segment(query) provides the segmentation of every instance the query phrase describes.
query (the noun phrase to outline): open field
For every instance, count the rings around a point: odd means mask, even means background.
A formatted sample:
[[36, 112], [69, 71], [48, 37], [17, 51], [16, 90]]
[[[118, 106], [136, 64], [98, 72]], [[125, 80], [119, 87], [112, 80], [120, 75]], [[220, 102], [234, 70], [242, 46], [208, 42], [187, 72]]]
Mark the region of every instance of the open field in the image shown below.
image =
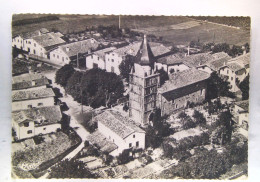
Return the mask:
[[[250, 31], [243, 29], [237, 29], [230, 27], [212, 23], [208, 22], [202, 22], [191, 18], [179, 16], [121, 16], [121, 27], [123, 28], [127, 27], [138, 31], [156, 35], [157, 37], [162, 36], [165, 41], [173, 42], [175, 44], [182, 44], [187, 45], [191, 41], [197, 41], [198, 39], [203, 43], [211, 42], [220, 43], [224, 43], [239, 45], [245, 44], [250, 42]], [[103, 16], [91, 15], [57, 15], [59, 18], [59, 20], [47, 21], [35, 24], [29, 24], [21, 26], [13, 26], [12, 33], [14, 35], [25, 32], [32, 31], [42, 28], [46, 28], [50, 30], [55, 29], [65, 34], [75, 32], [84, 31], [87, 27], [103, 25], [104, 26], [114, 25], [118, 25], [119, 16], [109, 16], [101, 15]], [[14, 21], [29, 18], [37, 18], [45, 15], [14, 15], [13, 18]]]

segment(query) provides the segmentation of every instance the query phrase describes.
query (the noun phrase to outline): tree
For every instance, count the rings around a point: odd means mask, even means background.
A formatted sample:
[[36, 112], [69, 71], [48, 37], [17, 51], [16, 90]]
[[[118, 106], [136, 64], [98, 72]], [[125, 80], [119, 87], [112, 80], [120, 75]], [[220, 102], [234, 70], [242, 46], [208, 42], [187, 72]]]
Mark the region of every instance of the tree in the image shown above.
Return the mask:
[[156, 73], [159, 73], [160, 75], [160, 85], [163, 85], [168, 79], [169, 81], [169, 77], [167, 72], [162, 68], [161, 69], [156, 71]]
[[194, 110], [193, 118], [195, 119], [196, 123], [201, 124], [206, 124], [206, 120], [202, 113], [196, 110]]
[[244, 80], [239, 84], [239, 87], [242, 92], [242, 100], [248, 100], [249, 98], [249, 76], [250, 75], [246, 76]]
[[50, 177], [51, 178], [95, 178], [99, 177], [95, 174], [92, 174], [82, 161], [79, 161], [74, 159], [70, 160], [66, 159], [66, 160], [59, 162], [58, 164], [51, 168]]
[[207, 90], [207, 95], [206, 93], [207, 100], [210, 100], [215, 98], [219, 98], [220, 96], [224, 96], [233, 97], [233, 94], [229, 91], [230, 87], [229, 82], [228, 82], [220, 77], [218, 75], [216, 72], [212, 72], [208, 81]]
[[233, 45], [232, 49], [230, 49], [230, 51], [228, 53], [230, 56], [235, 57], [239, 55], [243, 54], [243, 50], [241, 46], [239, 46]]
[[68, 79], [72, 76], [75, 71], [73, 67], [71, 66], [73, 65], [68, 64], [66, 65], [65, 65], [59, 69], [56, 73], [55, 82], [63, 86], [64, 88], [67, 84]]
[[131, 56], [126, 56], [126, 59], [121, 62], [119, 66], [120, 74], [123, 78], [125, 78], [128, 83], [129, 81], [129, 74], [132, 68], [134, 63], [133, 61], [133, 57]]
[[228, 44], [226, 43], [220, 43], [222, 44], [217, 44], [213, 47], [212, 52], [215, 53], [222, 52], [229, 53], [230, 52], [230, 48]]
[[123, 96], [124, 88], [123, 83], [120, 77], [114, 73], [110, 73], [100, 69], [91, 69], [84, 73], [80, 72], [75, 72], [69, 79], [66, 87], [66, 91], [77, 101], [81, 102], [85, 105], [89, 105], [94, 108], [99, 108], [97, 107], [104, 106], [109, 107], [117, 102], [117, 100]]

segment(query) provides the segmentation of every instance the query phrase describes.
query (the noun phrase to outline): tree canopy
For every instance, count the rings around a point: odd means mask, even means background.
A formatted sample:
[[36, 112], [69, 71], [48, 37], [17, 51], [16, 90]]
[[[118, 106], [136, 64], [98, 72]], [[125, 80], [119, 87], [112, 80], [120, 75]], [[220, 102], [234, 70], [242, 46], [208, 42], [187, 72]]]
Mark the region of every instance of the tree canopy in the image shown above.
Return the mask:
[[159, 73], [160, 75], [160, 85], [163, 85], [168, 79], [169, 81], [169, 77], [168, 74], [165, 70], [161, 68], [161, 69], [156, 71], [156, 73]]
[[131, 56], [126, 56], [126, 59], [120, 63], [119, 67], [120, 73], [121, 76], [126, 79], [127, 82], [129, 82], [129, 74], [131, 70], [131, 69], [133, 66], [134, 61], [133, 63], [133, 57]]
[[55, 82], [63, 86], [63, 87], [66, 86], [68, 79], [72, 76], [75, 71], [72, 65], [68, 64], [65, 65], [59, 69], [56, 73]]
[[233, 94], [229, 91], [230, 87], [229, 82], [228, 82], [220, 77], [219, 76], [216, 72], [212, 72], [208, 82], [207, 88], [207, 92], [206, 97], [207, 95], [207, 100], [209, 100], [220, 97], [220, 96], [224, 96], [233, 97]]
[[242, 92], [242, 100], [248, 100], [249, 98], [249, 76], [250, 75], [246, 76], [244, 80], [239, 84], [239, 87]]
[[66, 87], [66, 91], [77, 101], [81, 102], [85, 105], [89, 105], [94, 108], [97, 108], [101, 106], [105, 106], [108, 107], [117, 102], [117, 100], [123, 96], [124, 88], [123, 83], [120, 77], [114, 73], [107, 72], [103, 70], [99, 69], [91, 69], [84, 73], [80, 72], [75, 72], [69, 79]]
[[86, 168], [84, 163], [82, 161], [74, 160], [76, 159], [70, 160], [66, 159], [66, 160], [59, 162], [58, 164], [51, 168], [50, 177], [51, 178], [97, 178], [97, 175], [91, 173], [88, 168]]

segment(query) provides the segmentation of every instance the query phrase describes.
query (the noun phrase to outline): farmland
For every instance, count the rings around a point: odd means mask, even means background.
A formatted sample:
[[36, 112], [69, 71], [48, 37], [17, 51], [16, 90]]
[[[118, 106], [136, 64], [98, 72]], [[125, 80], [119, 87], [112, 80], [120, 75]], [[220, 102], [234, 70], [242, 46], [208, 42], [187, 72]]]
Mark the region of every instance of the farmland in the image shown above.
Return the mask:
[[[127, 27], [136, 30], [134, 31], [144, 32], [148, 34], [153, 34], [159, 37], [163, 37], [163, 40], [167, 41], [172, 42], [177, 45], [182, 44], [187, 45], [191, 40], [196, 41], [198, 40], [202, 43], [214, 42], [217, 43], [225, 43], [229, 44], [242, 45], [250, 42], [250, 31], [247, 29], [237, 29], [235, 28], [207, 22], [198, 21], [191, 18], [179, 16], [121, 16], [121, 28], [126, 28]], [[104, 26], [114, 25], [118, 25], [118, 16], [107, 16], [103, 15], [101, 16], [93, 15], [57, 15], [59, 18], [59, 20], [46, 21], [35, 24], [28, 24], [21, 26], [14, 26], [12, 30], [13, 35], [30, 31], [33, 31], [42, 28], [46, 28], [50, 30], [55, 29], [59, 31], [64, 34], [83, 31], [88, 27], [103, 25]], [[35, 15], [14, 15], [13, 18], [14, 21], [23, 19], [32, 18], [39, 18], [43, 16]]]

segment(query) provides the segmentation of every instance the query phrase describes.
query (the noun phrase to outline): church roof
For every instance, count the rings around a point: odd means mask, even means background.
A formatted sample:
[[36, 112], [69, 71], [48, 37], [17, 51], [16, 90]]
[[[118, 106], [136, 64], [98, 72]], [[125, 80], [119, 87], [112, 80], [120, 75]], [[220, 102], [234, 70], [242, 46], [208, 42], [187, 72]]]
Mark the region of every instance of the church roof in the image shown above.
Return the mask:
[[152, 65], [154, 61], [154, 56], [152, 52], [151, 48], [147, 41], [146, 36], [147, 35], [144, 35], [144, 39], [138, 52], [136, 58], [135, 62], [141, 65]]

